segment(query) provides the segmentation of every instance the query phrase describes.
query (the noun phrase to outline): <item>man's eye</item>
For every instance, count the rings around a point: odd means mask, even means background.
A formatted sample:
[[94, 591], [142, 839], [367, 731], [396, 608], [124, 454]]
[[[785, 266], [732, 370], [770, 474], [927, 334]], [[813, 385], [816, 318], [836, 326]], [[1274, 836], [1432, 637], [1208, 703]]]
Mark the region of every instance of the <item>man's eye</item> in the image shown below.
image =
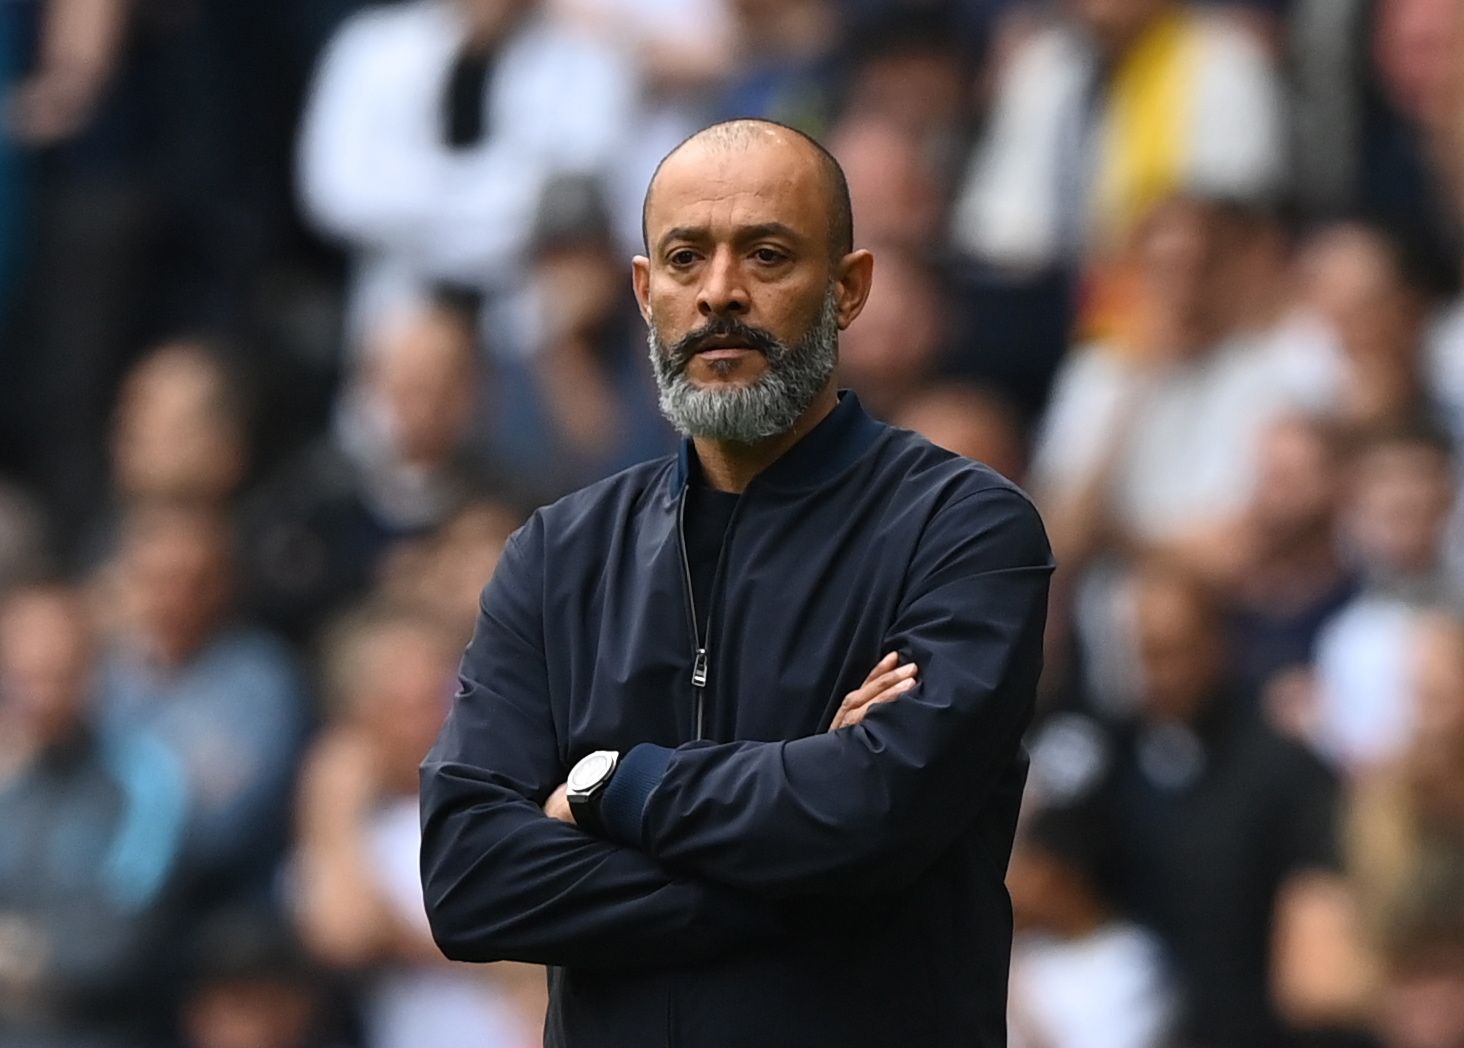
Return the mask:
[[687, 266], [691, 264], [695, 261], [695, 253], [688, 249], [682, 249], [674, 252], [670, 255], [668, 260], [672, 266]]
[[763, 247], [754, 252], [754, 257], [760, 262], [767, 264], [775, 264], [785, 259], [783, 253], [771, 248]]

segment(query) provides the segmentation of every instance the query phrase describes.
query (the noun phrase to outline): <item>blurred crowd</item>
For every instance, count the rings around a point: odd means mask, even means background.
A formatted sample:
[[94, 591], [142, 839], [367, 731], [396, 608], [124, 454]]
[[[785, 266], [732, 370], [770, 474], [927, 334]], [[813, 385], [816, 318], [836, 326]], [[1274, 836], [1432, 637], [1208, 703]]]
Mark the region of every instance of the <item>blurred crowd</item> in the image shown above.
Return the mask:
[[417, 876], [416, 768], [441, 724], [483, 586], [508, 536], [536, 505], [676, 445], [658, 412], [626, 261], [640, 247], [640, 197], [660, 155], [713, 119], [762, 115], [815, 134], [847, 170], [859, 244], [878, 256], [869, 307], [841, 341], [841, 376], [871, 412], [1017, 479], [1041, 505], [1059, 558], [1026, 803], [1009, 874], [1016, 928], [1009, 1035], [1015, 1048], [1464, 1048], [1464, 189], [1464, 0], [396, 0], [0, 0], [0, 1045], [30, 1048], [528, 1048], [539, 1043], [545, 988], [539, 968], [447, 964], [429, 940]]

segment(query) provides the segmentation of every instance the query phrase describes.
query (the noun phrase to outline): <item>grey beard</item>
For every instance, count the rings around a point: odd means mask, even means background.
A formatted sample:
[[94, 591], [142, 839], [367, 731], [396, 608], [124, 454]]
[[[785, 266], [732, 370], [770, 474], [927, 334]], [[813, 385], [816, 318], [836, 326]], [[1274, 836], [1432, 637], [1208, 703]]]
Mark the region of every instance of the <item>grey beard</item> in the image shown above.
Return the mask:
[[[752, 444], [790, 431], [825, 387], [838, 361], [838, 302], [832, 285], [827, 292], [818, 318], [803, 337], [791, 348], [762, 329], [749, 327], [732, 318], [720, 318], [692, 332], [668, 349], [651, 323], [648, 337], [649, 353], [659, 393], [660, 411], [683, 436], [728, 443]], [[752, 384], [726, 390], [698, 389], [688, 378], [685, 370], [698, 344], [714, 335], [735, 335], [766, 356], [768, 367]]]

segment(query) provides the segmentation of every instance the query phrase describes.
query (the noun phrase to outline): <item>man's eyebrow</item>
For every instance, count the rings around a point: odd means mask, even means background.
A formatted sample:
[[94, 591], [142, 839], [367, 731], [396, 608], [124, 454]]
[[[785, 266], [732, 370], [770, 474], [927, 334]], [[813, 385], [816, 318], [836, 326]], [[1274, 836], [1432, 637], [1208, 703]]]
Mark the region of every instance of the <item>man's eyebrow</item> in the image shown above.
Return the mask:
[[776, 222], [770, 222], [741, 228], [737, 232], [737, 241], [744, 242], [761, 239], [768, 237], [779, 237], [800, 242], [806, 238], [796, 230], [782, 223]]
[[703, 241], [709, 238], [709, 230], [704, 226], [682, 226], [672, 228], [660, 237], [658, 241], [658, 247], [663, 248], [668, 244], [675, 241], [685, 241], [696, 242]]
[[[803, 241], [807, 238], [788, 225], [778, 222], [767, 222], [736, 229], [735, 239], [739, 244], [768, 237], [779, 237], [799, 242]], [[658, 247], [663, 249], [668, 244], [676, 241], [703, 242], [711, 238], [710, 230], [704, 226], [684, 226], [671, 228], [658, 240]]]

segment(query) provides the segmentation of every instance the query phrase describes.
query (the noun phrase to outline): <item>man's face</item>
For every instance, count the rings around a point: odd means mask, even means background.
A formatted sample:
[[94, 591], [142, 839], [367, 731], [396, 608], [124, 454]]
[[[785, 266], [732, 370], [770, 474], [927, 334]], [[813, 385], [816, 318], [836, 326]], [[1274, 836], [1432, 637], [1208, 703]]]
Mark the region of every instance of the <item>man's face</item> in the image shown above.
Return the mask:
[[1179, 584], [1160, 579], [1139, 581], [1134, 595], [1135, 627], [1141, 674], [1141, 709], [1151, 721], [1191, 721], [1202, 709], [1220, 682], [1223, 655], [1216, 627], [1189, 593]]
[[56, 742], [66, 738], [82, 719], [91, 669], [91, 637], [81, 603], [55, 594], [41, 593], [16, 597], [0, 614], [0, 703], [8, 704], [27, 726], [44, 742]]
[[[653, 359], [664, 406], [674, 423], [693, 436], [749, 442], [786, 431], [829, 383], [838, 333], [858, 314], [867, 291], [867, 268], [856, 261], [864, 252], [837, 259], [831, 257], [829, 199], [813, 151], [772, 132], [767, 140], [728, 150], [692, 143], [665, 161], [647, 207], [648, 256], [635, 259], [634, 274], [637, 298], [650, 329]], [[863, 282], [848, 279], [851, 266], [864, 272]]]

